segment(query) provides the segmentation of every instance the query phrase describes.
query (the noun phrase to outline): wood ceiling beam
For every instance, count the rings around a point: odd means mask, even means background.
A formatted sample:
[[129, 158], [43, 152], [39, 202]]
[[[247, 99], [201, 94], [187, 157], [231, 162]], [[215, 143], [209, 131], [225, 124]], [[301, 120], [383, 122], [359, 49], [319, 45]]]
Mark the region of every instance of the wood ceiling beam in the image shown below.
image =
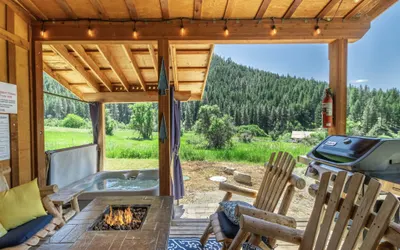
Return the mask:
[[104, 20], [108, 20], [110, 19], [103, 5], [100, 1], [101, 0], [90, 0], [91, 3], [96, 11], [96, 12], [100, 19]]
[[70, 45], [72, 48], [77, 54], [82, 61], [88, 66], [91, 71], [106, 87], [110, 92], [112, 92], [112, 88], [110, 80], [107, 77], [100, 69], [94, 60], [87, 54], [86, 53], [83, 46], [81, 45]]
[[121, 45], [124, 52], [128, 58], [133, 69], [143, 90], [144, 91], [146, 91], [146, 85], [140, 70], [138, 65], [130, 49], [129, 45]]
[[342, 0], [330, 0], [325, 6], [319, 13], [316, 17], [317, 18], [321, 19], [325, 17], [332, 9], [335, 5], [341, 1]]
[[21, 4], [16, 2], [12, 0], [0, 0], [0, 2], [2, 2], [8, 6], [19, 16], [26, 22], [29, 23], [33, 20], [34, 20], [38, 19], [33, 15], [31, 13], [26, 7]]
[[138, 19], [138, 17], [135, 5], [133, 1], [134, 0], [124, 0], [125, 2], [125, 4], [129, 12], [130, 17], [133, 21], [134, 20]]
[[78, 17], [74, 12], [70, 6], [67, 2], [66, 0], [56, 0], [56, 1], [60, 7], [69, 18], [74, 19], [78, 19]]
[[[147, 91], [145, 92], [129, 92], [131, 93], [123, 92], [105, 92], [89, 94], [83, 94], [83, 100], [90, 102], [113, 103], [122, 103], [145, 102], [158, 102], [158, 91]], [[176, 100], [182, 101], [186, 101], [190, 100], [191, 96], [191, 91], [177, 91], [173, 93]]]
[[388, 0], [378, 4], [368, 13], [368, 15], [371, 19], [375, 19], [376, 18], [397, 2], [399, 1], [397, 0]]
[[27, 40], [0, 27], [0, 38], [10, 42], [26, 50], [30, 50], [31, 49], [30, 42]]
[[359, 14], [362, 9], [368, 5], [370, 1], [368, 0], [361, 0], [350, 12], [345, 15], [344, 20], [349, 20], [355, 17]]
[[[82, 100], [83, 99], [83, 95], [78, 89], [74, 87], [67, 81], [61, 76], [56, 72], [55, 72], [45, 63], [43, 63], [43, 71], [49, 75], [51, 77], [58, 82], [75, 95], [80, 99]], [[86, 83], [85, 85], [87, 85]]]
[[283, 18], [288, 19], [292, 17], [292, 16], [295, 12], [303, 0], [294, 0], [286, 12]]
[[[179, 71], [186, 72], [194, 72], [192, 71], [200, 72], [204, 72], [208, 69], [205, 67], [177, 67], [179, 73]], [[62, 68], [60, 69], [53, 69], [54, 72], [69, 72], [73, 71], [72, 69], [68, 69]], [[142, 71], [154, 71], [154, 67], [139, 67], [139, 70]], [[109, 68], [99, 67], [99, 70], [102, 72], [106, 72], [113, 71], [112, 68]], [[85, 68], [86, 71], [91, 71], [91, 68]], [[171, 69], [173, 68], [171, 67], [170, 67]]]
[[[152, 58], [152, 62], [154, 63], [157, 58], [156, 59], [157, 48], [156, 50], [152, 44], [148, 45], [148, 49], [131, 49], [131, 52], [137, 55], [146, 55], [150, 54]], [[194, 55], [209, 54], [210, 50], [208, 49], [177, 49], [176, 51], [177, 55]], [[46, 56], [57, 56], [55, 55], [57, 54], [52, 51], [43, 51], [43, 55]], [[86, 54], [95, 54], [100, 52], [97, 50], [89, 49], [85, 49]], [[68, 51], [74, 55], [77, 54], [73, 51]], [[157, 70], [156, 67], [155, 70]]]
[[[313, 31], [315, 23], [311, 21], [305, 23], [304, 19], [295, 19], [275, 20], [275, 25], [279, 31], [277, 35], [271, 36], [265, 32], [271, 28], [272, 20], [266, 20], [260, 23], [258, 20], [244, 20], [238, 23], [234, 20], [228, 20], [228, 28], [233, 31], [226, 37], [221, 27], [224, 27], [225, 20], [219, 20], [200, 26], [196, 22], [186, 24], [185, 28], [191, 31], [187, 35], [182, 36], [176, 31], [176, 27], [179, 27], [180, 20], [174, 20], [169, 23], [161, 22], [137, 23], [137, 28], [141, 33], [139, 39], [143, 39], [143, 43], [148, 44], [147, 41], [163, 39], [174, 40], [175, 45], [188, 43], [195, 44], [234, 44], [263, 43], [267, 44], [278, 43], [329, 43], [339, 38], [348, 39], [351, 43], [363, 37], [370, 27], [370, 20], [362, 19], [362, 20], [343, 22], [342, 18], [338, 18], [331, 21], [320, 20], [319, 25], [324, 28], [321, 35], [315, 36]], [[110, 25], [105, 22], [99, 23], [92, 22], [92, 28], [97, 29], [102, 32], [97, 32], [93, 38], [87, 35], [87, 21], [73, 21], [69, 22], [53, 22], [46, 23], [47, 37], [40, 37], [41, 22], [34, 22], [32, 32], [33, 40], [41, 41], [45, 44], [58, 43], [68, 43], [68, 44], [89, 42], [93, 43], [93, 40], [99, 40], [102, 45], [110, 41], [114, 43], [128, 41], [132, 41], [132, 33], [131, 26], [124, 23], [117, 23]]]
[[103, 57], [108, 63], [117, 77], [118, 78], [125, 89], [125, 90], [129, 92], [129, 84], [125, 76], [120, 68], [117, 63], [111, 52], [106, 45], [102, 44], [96, 45], [98, 47], [97, 48], [102, 55]]
[[223, 17], [223, 19], [229, 19], [231, 17], [234, 7], [234, 1], [236, 0], [227, 0], [227, 1]]
[[88, 84], [94, 91], [98, 92], [100, 91], [100, 87], [96, 80], [90, 73], [86, 71], [84, 67], [74, 56], [70, 54], [64, 45], [51, 45], [51, 47], [59, 56], [63, 58], [64, 61], [70, 65], [73, 70], [82, 75], [82, 77], [86, 80]]
[[209, 72], [211, 65], [211, 63], [213, 55], [215, 45], [211, 45], [210, 52], [208, 60], [207, 68], [205, 74], [204, 78], [204, 82], [202, 86], [201, 93], [201, 98], [199, 99], [202, 99], [204, 94], [206, 85]]
[[36, 17], [41, 20], [48, 20], [48, 18], [37, 6], [32, 0], [19, 0], [24, 7], [28, 10]]
[[271, 2], [271, 0], [263, 0], [257, 12], [255, 17], [253, 18], [256, 19], [262, 19], [268, 8]]
[[150, 54], [154, 70], [156, 75], [158, 75], [158, 63], [157, 58], [154, 47], [152, 44], [149, 44], [148, 46], [148, 50]]
[[203, 0], [195, 0], [194, 5], [194, 9], [193, 18], [196, 19], [201, 19], [202, 11], [202, 6]]
[[160, 0], [160, 4], [162, 16], [163, 19], [168, 19], [170, 18], [168, 4], [168, 0]]
[[176, 49], [174, 45], [172, 45], [170, 46], [171, 56], [172, 68], [173, 76], [174, 86], [176, 91], [179, 91], [178, 71], [177, 62]]

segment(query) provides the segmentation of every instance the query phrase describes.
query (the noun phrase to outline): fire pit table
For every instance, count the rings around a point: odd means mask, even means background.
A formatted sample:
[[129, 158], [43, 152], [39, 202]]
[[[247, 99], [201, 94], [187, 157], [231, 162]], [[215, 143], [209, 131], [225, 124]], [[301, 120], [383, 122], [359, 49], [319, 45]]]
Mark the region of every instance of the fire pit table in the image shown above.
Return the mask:
[[150, 249], [167, 249], [173, 205], [173, 198], [169, 196], [134, 196], [130, 197], [122, 196], [114, 197], [98, 197], [88, 204], [85, 208], [49, 239], [40, 246], [39, 250], [48, 249], [94, 249], [98, 250], [103, 249]]

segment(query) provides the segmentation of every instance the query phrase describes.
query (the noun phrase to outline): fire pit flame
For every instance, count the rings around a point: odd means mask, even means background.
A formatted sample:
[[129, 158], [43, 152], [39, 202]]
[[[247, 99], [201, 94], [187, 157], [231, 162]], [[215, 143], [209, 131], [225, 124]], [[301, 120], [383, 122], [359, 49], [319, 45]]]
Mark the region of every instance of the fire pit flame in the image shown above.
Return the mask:
[[132, 212], [130, 207], [128, 207], [124, 210], [117, 209], [116, 211], [112, 209], [111, 205], [110, 208], [109, 214], [106, 214], [104, 218], [104, 222], [110, 226], [122, 226], [131, 224], [133, 222], [139, 222], [141, 221], [133, 217], [135, 217], [135, 216]]

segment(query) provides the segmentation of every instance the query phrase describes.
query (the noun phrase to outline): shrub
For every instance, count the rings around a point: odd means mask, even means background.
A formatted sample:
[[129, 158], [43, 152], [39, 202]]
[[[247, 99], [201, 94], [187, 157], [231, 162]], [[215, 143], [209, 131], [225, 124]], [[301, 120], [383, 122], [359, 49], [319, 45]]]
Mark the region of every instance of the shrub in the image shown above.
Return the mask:
[[239, 141], [246, 143], [251, 143], [253, 138], [253, 134], [249, 131], [244, 131], [240, 133], [239, 136]]
[[243, 133], [249, 133], [253, 136], [258, 137], [265, 137], [268, 135], [257, 125], [252, 124], [250, 125], [243, 125], [238, 127], [238, 131], [239, 135]]
[[138, 131], [142, 139], [151, 139], [154, 125], [154, 116], [155, 110], [152, 104], [148, 103], [138, 103], [140, 104], [129, 105], [130, 109], [131, 107], [132, 113], [130, 121], [130, 126], [134, 129]]
[[51, 127], [58, 127], [62, 126], [62, 120], [60, 120], [56, 118], [47, 118], [49, 119], [44, 119], [44, 126]]
[[73, 114], [68, 114], [62, 121], [62, 123], [61, 123], [63, 127], [74, 128], [81, 128], [86, 126], [86, 124], [85, 120], [81, 117], [77, 115]]
[[114, 130], [117, 124], [115, 120], [111, 118], [108, 108], [105, 113], [105, 129], [106, 135], [110, 135], [110, 136], [114, 135]]

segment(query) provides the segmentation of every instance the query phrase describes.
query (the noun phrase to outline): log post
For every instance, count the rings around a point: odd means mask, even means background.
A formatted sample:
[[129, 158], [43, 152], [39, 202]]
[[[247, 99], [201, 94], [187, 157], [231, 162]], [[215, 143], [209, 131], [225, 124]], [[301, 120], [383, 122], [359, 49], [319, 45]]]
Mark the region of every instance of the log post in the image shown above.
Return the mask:
[[98, 171], [100, 172], [104, 170], [105, 150], [105, 104], [103, 103], [100, 104], [99, 120], [99, 124], [98, 142], [99, 159], [98, 167]]
[[[159, 139], [159, 169], [160, 191], [160, 196], [167, 196], [171, 195], [171, 157], [170, 140], [171, 136], [170, 121], [171, 110], [170, 103], [170, 91], [166, 90], [166, 95], [158, 95], [158, 119], [159, 137], [160, 135], [160, 128], [163, 115], [165, 120], [167, 137], [163, 142]], [[159, 74], [158, 78], [160, 78], [161, 64], [163, 58], [166, 71], [166, 78], [169, 79], [169, 44], [168, 40], [162, 39], [158, 41], [158, 64]]]
[[44, 113], [43, 72], [43, 62], [42, 43], [35, 41], [33, 43], [32, 57], [33, 75], [33, 86], [32, 90], [33, 94], [33, 111], [32, 122], [34, 142], [33, 144], [34, 148], [33, 150], [35, 175], [38, 179], [39, 188], [46, 185], [46, 172], [45, 151], [44, 128]]
[[348, 45], [348, 39], [338, 39], [333, 42], [329, 44], [329, 51], [330, 73], [329, 86], [332, 90], [334, 103], [333, 108], [333, 114], [334, 118], [333, 126], [328, 131], [329, 135], [346, 135], [346, 124], [347, 92], [347, 67]]

